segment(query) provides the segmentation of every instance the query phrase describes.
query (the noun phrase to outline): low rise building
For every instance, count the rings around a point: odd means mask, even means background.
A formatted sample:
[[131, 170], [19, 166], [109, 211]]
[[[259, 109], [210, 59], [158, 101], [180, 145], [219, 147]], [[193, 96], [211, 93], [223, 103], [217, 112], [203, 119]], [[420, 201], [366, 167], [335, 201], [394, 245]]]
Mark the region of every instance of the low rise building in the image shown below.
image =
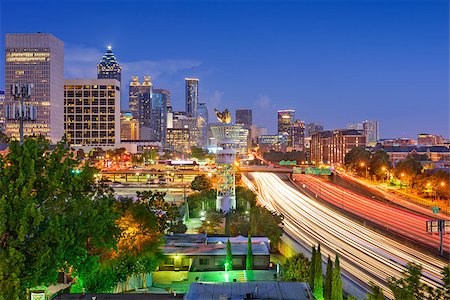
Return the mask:
[[[201, 271], [223, 271], [225, 267], [227, 241], [230, 240], [233, 257], [233, 270], [245, 270], [246, 266], [247, 244], [247, 237], [240, 236], [236, 237], [209, 237], [205, 234], [175, 234], [166, 236], [166, 243], [162, 248], [165, 259], [159, 266], [159, 271], [190, 271], [194, 272]], [[269, 251], [270, 243], [267, 237], [252, 237], [253, 270], [268, 270], [270, 262], [270, 255]]]

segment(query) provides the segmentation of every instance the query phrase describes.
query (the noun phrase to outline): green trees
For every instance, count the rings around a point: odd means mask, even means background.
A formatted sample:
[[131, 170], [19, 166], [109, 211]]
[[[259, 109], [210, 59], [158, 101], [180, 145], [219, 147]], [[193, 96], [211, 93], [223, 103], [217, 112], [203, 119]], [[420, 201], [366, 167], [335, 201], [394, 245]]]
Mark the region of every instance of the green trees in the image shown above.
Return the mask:
[[309, 284], [312, 291], [314, 291], [315, 270], [315, 263], [314, 263], [316, 259], [316, 249], [314, 245], [312, 247], [312, 251], [311, 262], [309, 266]]
[[199, 160], [203, 160], [207, 158], [208, 152], [207, 150], [203, 150], [202, 148], [195, 147], [191, 147], [191, 155], [190, 153], [191, 158], [195, 158]]
[[225, 271], [228, 271], [233, 270], [233, 259], [231, 245], [230, 240], [228, 240], [227, 243], [226, 253], [225, 266]]
[[271, 248], [275, 248], [277, 247], [283, 233], [282, 225], [283, 217], [282, 215], [272, 211], [260, 206], [255, 206], [250, 209], [251, 233], [252, 236], [267, 236], [270, 240]]
[[304, 253], [299, 253], [287, 259], [282, 266], [283, 274], [283, 279], [287, 281], [303, 282], [308, 281], [310, 277], [309, 274], [310, 263], [308, 259], [302, 254]]
[[372, 282], [370, 282], [370, 293], [366, 295], [366, 300], [383, 300], [385, 299], [382, 288], [376, 285]]
[[252, 270], [253, 268], [253, 259], [252, 246], [251, 237], [249, 234], [248, 236], [247, 254], [246, 259], [246, 270]]
[[210, 179], [207, 176], [203, 175], [199, 175], [198, 177], [197, 175], [191, 183], [191, 189], [194, 190], [202, 192], [203, 191], [208, 191], [212, 188], [212, 184]]
[[336, 254], [335, 265], [335, 266], [333, 270], [332, 282], [332, 286], [331, 299], [336, 300], [342, 300], [343, 298], [342, 286], [342, 282], [340, 270], [339, 256], [337, 255]]
[[331, 300], [332, 283], [333, 263], [330, 256], [328, 256], [326, 273], [325, 277], [324, 290], [324, 299], [327, 300]]
[[51, 153], [48, 143], [41, 138], [27, 138], [21, 147], [18, 142], [11, 142], [9, 155], [0, 158], [0, 239], [0, 299], [9, 299], [24, 298], [27, 289], [37, 285], [47, 285], [55, 282], [58, 270], [71, 267], [77, 272], [84, 272], [97, 262], [103, 253], [108, 253], [114, 248], [120, 233], [115, 221], [117, 215], [114, 209], [114, 198], [111, 190], [103, 186], [94, 184], [93, 171], [87, 167], [82, 168], [79, 174], [70, 171], [79, 168], [79, 161], [73, 158], [64, 144], [60, 142]]
[[[395, 299], [403, 299], [407, 300], [412, 299], [425, 299], [425, 295], [427, 295], [428, 299], [442, 299], [445, 291], [442, 289], [434, 289], [421, 282], [422, 271], [422, 267], [414, 263], [407, 263], [406, 270], [402, 272], [403, 278], [399, 278], [399, 279], [391, 277], [388, 278], [388, 285], [395, 297]], [[444, 283], [446, 282], [445, 275], [445, 268], [443, 272], [444, 278]]]
[[[363, 147], [355, 147], [346, 154], [344, 159], [344, 163], [346, 167], [347, 168], [355, 171], [361, 175], [363, 175], [366, 170], [365, 168], [369, 166], [370, 156], [370, 152], [364, 149], [366, 148]], [[362, 163], [365, 165], [361, 166], [361, 164]]]
[[384, 150], [377, 150], [376, 152], [371, 155], [369, 165], [370, 170], [370, 174], [374, 175], [375, 176], [377, 180], [380, 179], [385, 179], [386, 177], [386, 172], [390, 169], [391, 163], [389, 156]]
[[315, 260], [311, 263], [314, 264], [314, 294], [317, 299], [323, 299], [323, 283], [322, 262], [322, 258], [320, 245], [319, 243], [316, 253]]

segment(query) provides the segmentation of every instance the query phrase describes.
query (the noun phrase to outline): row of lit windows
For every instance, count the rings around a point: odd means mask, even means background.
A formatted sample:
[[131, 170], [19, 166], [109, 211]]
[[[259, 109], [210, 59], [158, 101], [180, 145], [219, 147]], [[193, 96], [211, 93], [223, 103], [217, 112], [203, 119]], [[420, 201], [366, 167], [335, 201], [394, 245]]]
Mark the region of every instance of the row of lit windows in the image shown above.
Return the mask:
[[64, 97], [72, 98], [73, 97], [108, 97], [112, 98], [115, 97], [115, 92], [113, 91], [82, 91], [75, 91], [77, 92], [71, 91], [64, 91]]
[[103, 90], [106, 89], [111, 90], [115, 90], [113, 89], [119, 90], [119, 88], [118, 86], [110, 85], [66, 85], [63, 87], [67, 90], [79, 90], [86, 89], [90, 90], [97, 89]]
[[89, 108], [91, 107], [85, 107], [84, 109], [80, 107], [69, 107], [71, 106], [63, 108], [65, 113], [74, 114], [72, 113], [80, 114], [84, 113], [85, 114], [92, 114], [90, 113], [96, 114], [100, 113], [101, 114], [106, 114], [106, 113], [110, 114], [114, 114], [115, 112], [115, 107], [107, 107], [103, 106], [99, 107], [95, 107]]
[[70, 115], [66, 117], [67, 121], [68, 122], [72, 122], [91, 121], [98, 122], [98, 121], [102, 122], [106, 122], [106, 121], [110, 122], [115, 121], [115, 116], [113, 115], [107, 115], [109, 116], [103, 115], [99, 115], [101, 116], [95, 115], [83, 115], [85, 116], [79, 115]]

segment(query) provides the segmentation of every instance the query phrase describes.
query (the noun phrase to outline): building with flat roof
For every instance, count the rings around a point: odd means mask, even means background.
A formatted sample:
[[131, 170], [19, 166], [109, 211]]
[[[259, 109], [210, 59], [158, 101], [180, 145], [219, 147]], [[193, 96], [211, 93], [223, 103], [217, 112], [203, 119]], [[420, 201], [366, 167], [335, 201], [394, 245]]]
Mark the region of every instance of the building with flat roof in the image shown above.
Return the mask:
[[315, 298], [309, 284], [305, 282], [283, 282], [278, 281], [274, 282], [232, 282], [210, 283], [197, 282], [190, 285], [188, 292], [183, 299], [188, 300], [198, 300], [221, 299], [231, 299], [236, 300], [243, 299], [272, 299], [295, 300], [311, 300]]
[[356, 147], [366, 147], [365, 137], [362, 131], [350, 129], [337, 129], [339, 130], [317, 132], [312, 136], [310, 148], [311, 154], [311, 161], [316, 164], [343, 165], [344, 163], [345, 155], [352, 149]]
[[[225, 262], [227, 241], [229, 240], [232, 248], [233, 260], [233, 270], [245, 270], [245, 260], [247, 253], [247, 237], [240, 236], [234, 237], [210, 237], [205, 234], [175, 234], [166, 236], [166, 243], [162, 248], [165, 259], [159, 266], [159, 271], [190, 271], [194, 272], [201, 271], [223, 271]], [[270, 257], [269, 249], [270, 243], [267, 237], [252, 237], [252, 250], [254, 261], [253, 270], [265, 270], [269, 269]]]
[[153, 139], [160, 141], [164, 144], [166, 143], [168, 110], [168, 107], [170, 107], [170, 96], [171, 94], [169, 90], [161, 89], [153, 89], [152, 95], [151, 120], [151, 126], [154, 132]]
[[66, 79], [64, 82], [64, 128], [67, 139], [70, 144], [76, 146], [113, 146], [120, 143], [120, 82], [115, 79]]
[[120, 127], [121, 135], [121, 140], [125, 140], [132, 141], [139, 140], [140, 135], [139, 134], [139, 124], [138, 120], [134, 118], [131, 112], [122, 112], [121, 115], [121, 122]]
[[[11, 86], [15, 83], [26, 83], [33, 84], [30, 98], [27, 104], [32, 105], [36, 110], [36, 119], [33, 121], [26, 121], [24, 124], [24, 135], [42, 135], [49, 139], [54, 143], [60, 140], [64, 134], [64, 43], [53, 35], [44, 33], [26, 33], [24, 34], [5, 34], [5, 108], [8, 107], [12, 108], [15, 103], [14, 97], [11, 93]], [[11, 137], [19, 138], [19, 123], [14, 120], [5, 120], [5, 134]]]
[[242, 124], [246, 129], [250, 130], [252, 125], [253, 125], [252, 118], [252, 110], [250, 109], [236, 109], [235, 114], [235, 123], [238, 124]]
[[418, 145], [429, 146], [431, 146], [440, 145], [444, 143], [444, 139], [443, 136], [426, 133], [420, 133], [422, 134], [418, 134], [418, 138], [417, 141]]
[[187, 116], [190, 117], [196, 117], [197, 115], [197, 109], [199, 101], [199, 79], [195, 78], [185, 78], [185, 111]]
[[166, 141], [166, 145], [172, 148], [173, 151], [181, 153], [186, 153], [190, 148], [193, 144], [191, 142], [190, 132], [189, 128], [168, 128], [167, 131]]

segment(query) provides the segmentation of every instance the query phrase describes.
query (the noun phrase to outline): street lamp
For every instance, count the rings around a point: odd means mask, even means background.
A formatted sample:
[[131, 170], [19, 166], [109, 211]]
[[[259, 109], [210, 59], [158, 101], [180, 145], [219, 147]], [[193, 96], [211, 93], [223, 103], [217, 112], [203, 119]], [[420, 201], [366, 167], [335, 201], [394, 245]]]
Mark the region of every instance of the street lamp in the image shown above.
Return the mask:
[[139, 175], [141, 174], [137, 173], [136, 174], [137, 178], [137, 182], [139, 182]]
[[361, 162], [360, 165], [361, 167], [365, 167], [365, 179], [367, 179], [367, 167], [365, 163], [363, 162]]

